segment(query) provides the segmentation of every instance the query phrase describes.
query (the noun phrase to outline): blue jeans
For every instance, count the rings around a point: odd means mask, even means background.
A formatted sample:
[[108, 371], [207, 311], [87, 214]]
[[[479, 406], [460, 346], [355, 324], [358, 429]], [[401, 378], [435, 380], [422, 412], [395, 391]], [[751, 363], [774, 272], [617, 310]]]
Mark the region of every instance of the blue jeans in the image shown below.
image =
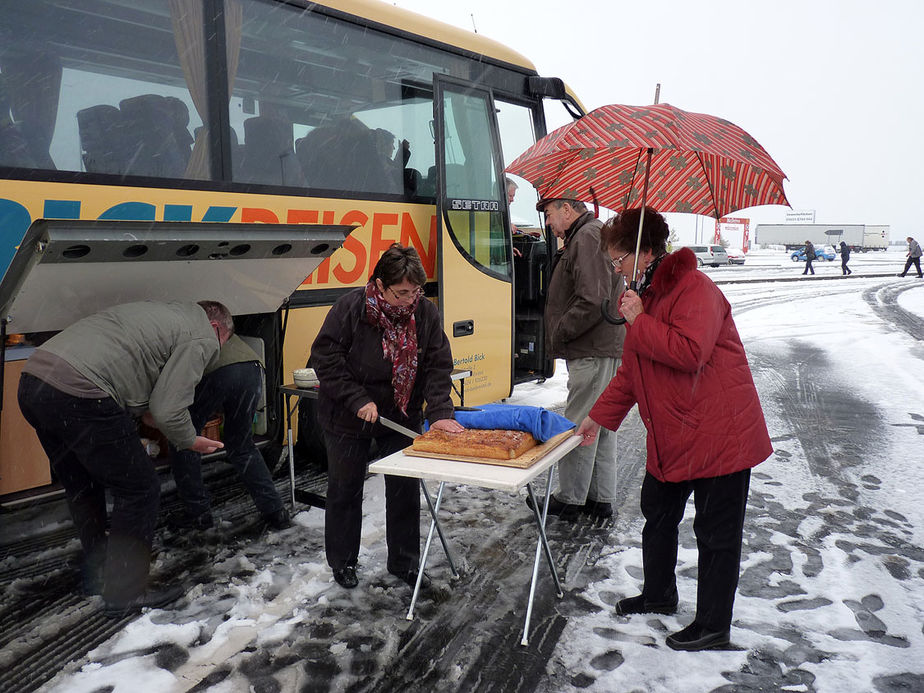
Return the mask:
[[[84, 586], [95, 588], [103, 582], [103, 598], [110, 602], [124, 603], [141, 595], [146, 590], [150, 561], [150, 552], [159, 508], [160, 484], [153, 462], [142, 446], [134, 419], [110, 397], [100, 399], [78, 398], [62, 392], [29, 374], [22, 374], [17, 398], [24, 417], [35, 429], [57, 480], [63, 485], [71, 515], [83, 548], [82, 568]], [[105, 491], [108, 487], [112, 495], [113, 504], [108, 541], [106, 534], [106, 506]]]
[[[195, 430], [200, 431], [214, 413], [223, 414], [223, 438], [228, 462], [234, 467], [261, 515], [269, 515], [282, 509], [283, 503], [264, 461], [253, 440], [252, 427], [262, 392], [263, 382], [263, 370], [259, 362], [251, 361], [225, 366], [205, 375], [196, 388], [194, 403], [189, 409]], [[201, 474], [201, 455], [191, 450], [177, 450], [171, 445], [171, 465], [179, 496], [189, 514], [195, 517], [210, 512], [210, 500]]]

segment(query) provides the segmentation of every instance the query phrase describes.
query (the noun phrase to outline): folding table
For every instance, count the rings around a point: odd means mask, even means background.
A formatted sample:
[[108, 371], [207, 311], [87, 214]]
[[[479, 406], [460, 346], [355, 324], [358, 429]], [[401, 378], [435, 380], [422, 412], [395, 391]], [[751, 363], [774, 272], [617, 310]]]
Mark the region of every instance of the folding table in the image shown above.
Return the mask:
[[[406, 618], [412, 621], [414, 608], [418, 595], [434, 532], [439, 532], [453, 575], [457, 574], [438, 516], [445, 484], [449, 482], [471, 485], [515, 493], [525, 485], [531, 500], [538, 536], [521, 645], [528, 645], [528, 631], [537, 581], [540, 556], [544, 553], [555, 583], [558, 598], [562, 598], [563, 594], [554, 559], [545, 534], [545, 523], [551, 491], [552, 472], [556, 463], [566, 454], [580, 444], [579, 436], [562, 434], [561, 441], [536, 460], [529, 468], [521, 468], [428, 457], [416, 457], [400, 451], [379, 460], [369, 466], [370, 472], [417, 478], [421, 484], [431, 517], [430, 528], [420, 562], [417, 581]], [[547, 472], [546, 492], [540, 509], [532, 483], [542, 472]], [[438, 481], [439, 485], [435, 504], [424, 481]]]

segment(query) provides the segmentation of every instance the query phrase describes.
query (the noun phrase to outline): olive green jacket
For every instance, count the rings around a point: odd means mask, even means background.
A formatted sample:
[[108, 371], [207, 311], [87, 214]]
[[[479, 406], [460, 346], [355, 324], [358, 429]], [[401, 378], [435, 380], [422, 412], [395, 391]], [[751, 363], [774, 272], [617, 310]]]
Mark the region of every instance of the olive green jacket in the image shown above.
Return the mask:
[[77, 321], [38, 348], [64, 360], [83, 376], [107, 393], [121, 406], [136, 415], [149, 411], [161, 432], [179, 449], [189, 448], [197, 436], [187, 408], [193, 403], [195, 388], [207, 367], [216, 359], [220, 346], [217, 335], [203, 309], [195, 303], [136, 302], [113, 307]]

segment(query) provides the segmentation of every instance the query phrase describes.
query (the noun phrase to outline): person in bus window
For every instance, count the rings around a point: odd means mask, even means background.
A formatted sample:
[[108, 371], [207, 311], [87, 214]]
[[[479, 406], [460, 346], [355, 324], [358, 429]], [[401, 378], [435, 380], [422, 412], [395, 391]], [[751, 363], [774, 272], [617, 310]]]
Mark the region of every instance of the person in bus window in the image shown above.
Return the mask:
[[[175, 447], [210, 454], [224, 445], [197, 434], [187, 407], [193, 403], [195, 386], [235, 329], [228, 308], [214, 301], [194, 303], [138, 302], [116, 306], [77, 321], [37, 348], [24, 366], [17, 397], [24, 418], [34, 427], [57, 479], [61, 482], [82, 547], [82, 587], [86, 594], [103, 594], [105, 615], [118, 618], [146, 607], [159, 607], [173, 602], [184, 593], [180, 586], [157, 590], [147, 588], [152, 543], [159, 508], [160, 482], [152, 461], [139, 438], [136, 417], [142, 416], [160, 430]], [[112, 492], [113, 505], [108, 536], [106, 529], [106, 488]]]
[[[273, 529], [282, 530], [291, 526], [290, 517], [253, 438], [253, 424], [263, 390], [264, 372], [261, 358], [238, 336], [233, 334], [222, 347], [216, 362], [210, 366], [196, 388], [195, 399], [190, 411], [195, 429], [200, 431], [213, 414], [220, 413], [223, 417], [223, 440], [227, 454], [226, 460], [234, 467], [266, 524]], [[183, 508], [167, 516], [167, 525], [175, 530], [206, 530], [214, 524], [209, 498], [201, 473], [201, 455], [191, 449], [180, 450], [170, 445], [171, 467]]]
[[[311, 349], [310, 362], [319, 377], [318, 422], [323, 432], [328, 456], [328, 484], [325, 515], [325, 546], [327, 559], [337, 583], [348, 589], [358, 585], [357, 568], [361, 534], [363, 485], [374, 442], [379, 458], [409, 446], [406, 436], [386, 428], [378, 421], [380, 414], [418, 432], [422, 428], [424, 402], [431, 427], [455, 433], [464, 429], [454, 418], [454, 408], [450, 398], [452, 356], [436, 305], [422, 297], [426, 274], [417, 251], [394, 243], [379, 259], [366, 286], [348, 292], [332, 306]], [[420, 493], [417, 479], [385, 475], [387, 570], [413, 587], [418, 577]], [[430, 584], [427, 576], [423, 576], [422, 586]]]
[[[553, 257], [545, 313], [546, 340], [550, 357], [565, 359], [568, 372], [568, 392], [564, 416], [576, 424], [582, 420], [615, 373], [621, 356], [625, 327], [604, 321], [601, 311], [602, 300], [609, 299], [614, 305], [624, 286], [623, 276], [614, 271], [612, 264], [600, 247], [600, 223], [581, 201], [562, 199], [543, 199], [537, 204], [553, 234], [564, 243]], [[558, 488], [550, 499], [548, 513], [573, 521], [581, 511], [596, 517], [610, 517], [613, 513], [612, 503], [616, 492], [616, 433], [605, 432], [593, 445], [576, 449], [568, 453], [558, 465]]]

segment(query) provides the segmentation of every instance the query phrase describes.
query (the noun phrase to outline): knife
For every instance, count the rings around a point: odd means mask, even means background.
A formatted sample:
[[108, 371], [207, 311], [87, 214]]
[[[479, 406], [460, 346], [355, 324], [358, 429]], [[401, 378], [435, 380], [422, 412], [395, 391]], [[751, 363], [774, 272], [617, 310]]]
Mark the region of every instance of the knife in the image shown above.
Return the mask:
[[389, 419], [380, 415], [377, 420], [386, 427], [392, 430], [402, 434], [412, 439], [417, 438], [420, 434]]

